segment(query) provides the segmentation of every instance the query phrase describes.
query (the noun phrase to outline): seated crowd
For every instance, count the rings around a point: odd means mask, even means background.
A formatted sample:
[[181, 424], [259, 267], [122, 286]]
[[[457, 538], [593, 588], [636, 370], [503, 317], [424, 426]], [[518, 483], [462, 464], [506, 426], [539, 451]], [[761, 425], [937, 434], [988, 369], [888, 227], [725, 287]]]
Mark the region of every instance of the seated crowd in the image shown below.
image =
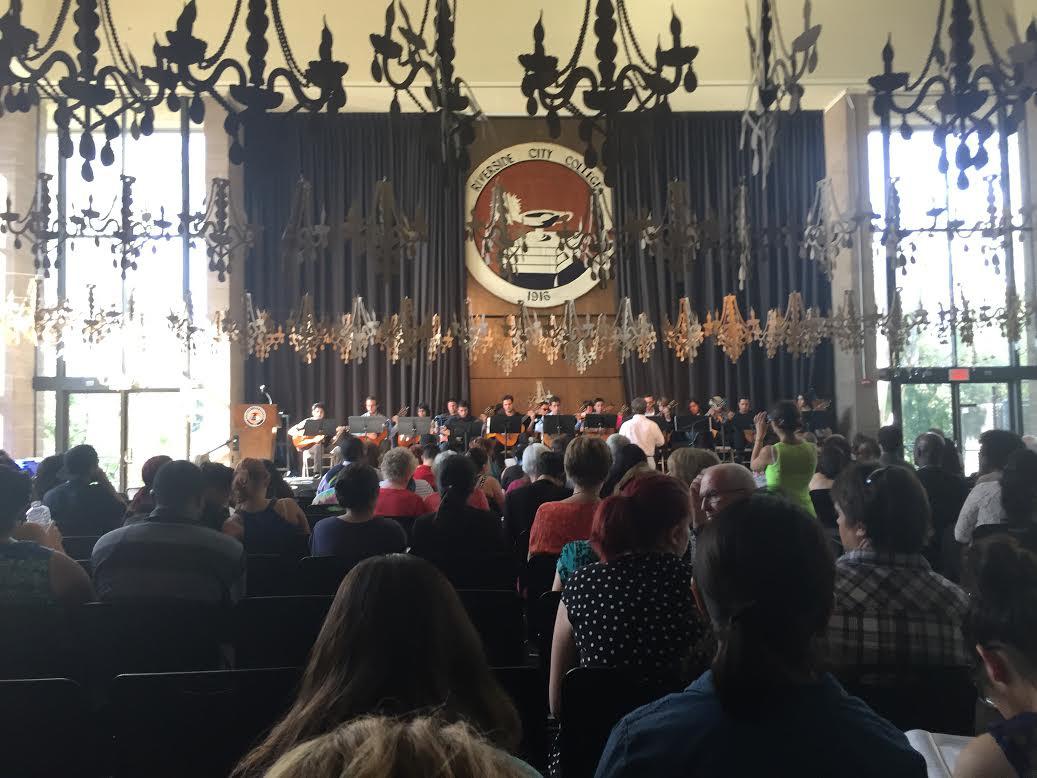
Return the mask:
[[[344, 575], [308, 658], [293, 704], [236, 767], [233, 776], [566, 775], [564, 744], [580, 734], [566, 680], [586, 668], [611, 668], [673, 692], [616, 719], [597, 766], [597, 776], [772, 775], [926, 776], [926, 762], [901, 730], [909, 727], [845, 688], [864, 671], [902, 678], [930, 670], [974, 671], [980, 696], [998, 711], [994, 722], [960, 751], [955, 776], [1027, 776], [1037, 768], [1037, 457], [1016, 434], [993, 429], [980, 436], [980, 472], [967, 481], [954, 445], [935, 429], [915, 439], [908, 463], [900, 429], [884, 427], [876, 440], [829, 435], [817, 444], [805, 436], [796, 405], [782, 403], [759, 417], [751, 467], [721, 461], [710, 451], [680, 448], [656, 469], [640, 446], [617, 434], [607, 440], [590, 434], [526, 447], [509, 473], [479, 444], [466, 453], [399, 447], [380, 453], [353, 437], [342, 444], [342, 460], [321, 478], [312, 505], [302, 506], [270, 462], [245, 458], [234, 469], [155, 456], [143, 465], [143, 488], [128, 501], [112, 487], [88, 444], [42, 461], [33, 479], [0, 461], [0, 607], [185, 600], [229, 607], [249, 596], [249, 557], [336, 557]], [[539, 640], [547, 716], [563, 723], [537, 769], [516, 756], [523, 734], [517, 706], [496, 677], [465, 605], [446, 572], [447, 562], [515, 559], [514, 590], [523, 595], [530, 625], [549, 604], [546, 640]], [[96, 537], [83, 565], [65, 554], [65, 542]], [[534, 583], [533, 569], [549, 574]]]

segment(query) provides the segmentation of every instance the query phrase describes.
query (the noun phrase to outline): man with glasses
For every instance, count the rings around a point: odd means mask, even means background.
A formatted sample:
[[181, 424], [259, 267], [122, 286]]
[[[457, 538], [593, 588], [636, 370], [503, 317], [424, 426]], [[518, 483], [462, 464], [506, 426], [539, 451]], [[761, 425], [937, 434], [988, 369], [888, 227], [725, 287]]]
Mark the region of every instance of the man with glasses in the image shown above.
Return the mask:
[[756, 490], [756, 484], [750, 471], [742, 465], [726, 463], [711, 467], [703, 471], [691, 484], [691, 493], [696, 515], [703, 517], [703, 521], [712, 519], [726, 508], [734, 503], [747, 498]]

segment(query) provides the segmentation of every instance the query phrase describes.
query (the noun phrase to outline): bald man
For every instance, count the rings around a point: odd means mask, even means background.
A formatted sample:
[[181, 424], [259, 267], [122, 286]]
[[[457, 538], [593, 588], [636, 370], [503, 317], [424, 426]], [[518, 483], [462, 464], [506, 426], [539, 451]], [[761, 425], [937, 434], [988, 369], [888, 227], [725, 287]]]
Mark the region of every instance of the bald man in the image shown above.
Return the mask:
[[726, 463], [707, 468], [692, 482], [691, 489], [693, 503], [699, 516], [704, 516], [706, 520], [713, 518], [730, 505], [750, 496], [757, 488], [751, 472], [744, 466], [732, 463]]

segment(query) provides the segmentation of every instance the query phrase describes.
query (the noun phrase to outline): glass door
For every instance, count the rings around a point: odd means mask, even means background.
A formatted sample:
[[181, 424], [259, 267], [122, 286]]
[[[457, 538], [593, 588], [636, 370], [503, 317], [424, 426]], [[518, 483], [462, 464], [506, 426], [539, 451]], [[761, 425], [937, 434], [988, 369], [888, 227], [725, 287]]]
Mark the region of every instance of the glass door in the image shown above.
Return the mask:
[[114, 392], [71, 392], [68, 396], [68, 436], [67, 447], [88, 443], [96, 449], [101, 468], [116, 487], [122, 489], [122, 449], [123, 411], [121, 394]]
[[187, 436], [180, 392], [174, 391], [132, 391], [126, 393], [126, 415], [127, 431], [124, 458], [126, 469], [126, 489], [133, 491], [142, 486], [141, 468], [146, 460], [153, 456], [165, 454], [177, 460], [186, 456]]
[[964, 383], [959, 385], [958, 422], [964, 467], [967, 474], [977, 472], [979, 467], [979, 437], [983, 431], [991, 429], [1011, 429], [1009, 409], [1009, 392], [1007, 383]]

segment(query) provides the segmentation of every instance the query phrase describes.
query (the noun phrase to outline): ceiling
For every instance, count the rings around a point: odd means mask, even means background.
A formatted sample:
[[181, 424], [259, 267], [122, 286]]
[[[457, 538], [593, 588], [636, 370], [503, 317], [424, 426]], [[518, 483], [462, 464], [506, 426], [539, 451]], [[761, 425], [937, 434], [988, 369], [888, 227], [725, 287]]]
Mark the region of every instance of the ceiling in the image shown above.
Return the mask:
[[[865, 89], [867, 78], [881, 69], [880, 51], [890, 32], [897, 55], [896, 67], [913, 72], [920, 68], [934, 32], [938, 0], [812, 0], [812, 21], [822, 25], [819, 68], [806, 81], [805, 106], [823, 109], [843, 91]], [[532, 48], [531, 31], [540, 10], [536, 0], [458, 0], [456, 72], [470, 84], [483, 110], [492, 115], [523, 114], [524, 101], [518, 88], [522, 73], [516, 57]], [[745, 8], [741, 0], [671, 0], [683, 26], [683, 41], [701, 48], [695, 64], [700, 86], [692, 96], [682, 93], [671, 102], [675, 110], [740, 110], [746, 105], [748, 73]], [[346, 82], [350, 110], [387, 110], [390, 94], [370, 76], [371, 50], [368, 34], [383, 30], [386, 0], [282, 0], [287, 34], [297, 59], [304, 62], [315, 55], [322, 17], [335, 35], [335, 55], [351, 65]], [[150, 61], [154, 37], [171, 28], [184, 3], [180, 0], [110, 0], [113, 13], [123, 44], [141, 64]], [[565, 61], [571, 54], [586, 0], [543, 0], [547, 50]], [[669, 37], [670, 0], [630, 0], [631, 21], [647, 54], [655, 48], [656, 39]], [[1005, 20], [1009, 13], [1027, 21], [1037, 10], [1037, 0], [987, 0], [983, 4], [994, 37], [1002, 51], [1011, 39]], [[199, 0], [195, 34], [216, 47], [229, 20], [234, 0]], [[24, 3], [23, 21], [46, 36], [52, 27], [61, 0], [31, 0]], [[788, 41], [802, 28], [802, 0], [774, 0]], [[243, 23], [231, 46], [231, 53], [244, 59]], [[425, 0], [405, 0], [413, 19], [419, 17]], [[70, 49], [73, 26], [70, 18], [62, 34], [63, 45]], [[592, 44], [584, 60], [593, 64]]]

